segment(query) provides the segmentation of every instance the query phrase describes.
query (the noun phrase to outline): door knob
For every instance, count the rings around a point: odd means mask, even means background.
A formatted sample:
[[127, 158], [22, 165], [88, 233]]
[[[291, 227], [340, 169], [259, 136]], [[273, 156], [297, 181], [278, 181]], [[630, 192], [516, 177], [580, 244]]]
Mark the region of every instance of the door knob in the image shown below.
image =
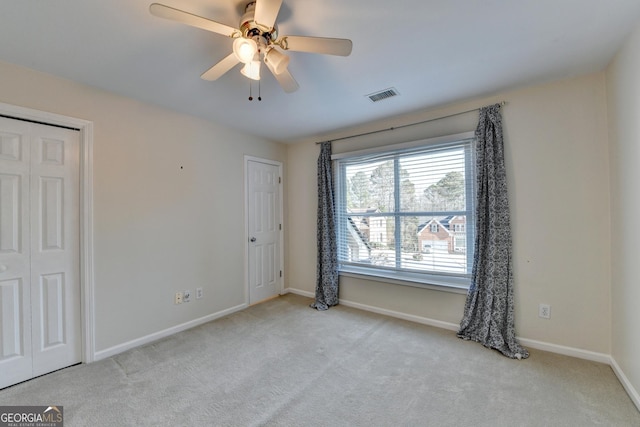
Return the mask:
[[250, 240], [250, 242], [256, 242], [257, 239], [255, 237], [251, 237]]

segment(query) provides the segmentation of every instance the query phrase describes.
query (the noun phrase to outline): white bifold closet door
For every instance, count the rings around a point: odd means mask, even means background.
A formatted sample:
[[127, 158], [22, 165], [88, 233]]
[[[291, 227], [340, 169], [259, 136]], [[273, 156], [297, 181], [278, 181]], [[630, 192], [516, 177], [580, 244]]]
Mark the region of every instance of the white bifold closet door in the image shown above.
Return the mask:
[[0, 117], [0, 388], [4, 387], [81, 362], [81, 340], [79, 230], [79, 131]]

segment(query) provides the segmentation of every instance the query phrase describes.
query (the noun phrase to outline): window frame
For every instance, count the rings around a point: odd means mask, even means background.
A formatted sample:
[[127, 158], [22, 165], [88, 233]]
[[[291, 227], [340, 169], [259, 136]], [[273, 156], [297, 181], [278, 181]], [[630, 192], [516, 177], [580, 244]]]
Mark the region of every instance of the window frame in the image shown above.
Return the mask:
[[[396, 170], [399, 158], [405, 155], [409, 155], [425, 150], [437, 150], [449, 147], [463, 146], [465, 150], [465, 182], [467, 207], [464, 211], [454, 211], [459, 215], [466, 215], [468, 226], [464, 227], [468, 233], [466, 244], [467, 273], [422, 272], [408, 269], [367, 266], [359, 263], [346, 263], [338, 259], [340, 276], [362, 278], [374, 281], [461, 293], [466, 293], [470, 285], [475, 233], [474, 227], [475, 217], [475, 136], [473, 131], [463, 133], [413, 141], [406, 143], [383, 146], [370, 149], [333, 154], [335, 182], [337, 234], [338, 243], [347, 241], [342, 234], [349, 232], [342, 229], [339, 208], [347, 205], [346, 200], [346, 168], [349, 161], [372, 155], [388, 155], [393, 157]], [[391, 212], [382, 213], [377, 216], [390, 216], [397, 219], [409, 215], [421, 214], [425, 212], [402, 212], [398, 206], [400, 198], [398, 191], [400, 183], [394, 179], [395, 209]], [[399, 242], [396, 246], [396, 250], [403, 245]], [[374, 219], [376, 214], [368, 217]], [[400, 233], [397, 226], [396, 234]], [[428, 214], [433, 217], [434, 212]]]

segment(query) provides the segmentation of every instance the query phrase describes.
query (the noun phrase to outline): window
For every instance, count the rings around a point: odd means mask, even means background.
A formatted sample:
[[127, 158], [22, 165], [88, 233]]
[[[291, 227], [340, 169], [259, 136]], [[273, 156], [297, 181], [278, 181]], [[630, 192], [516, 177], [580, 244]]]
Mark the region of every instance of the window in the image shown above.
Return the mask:
[[473, 154], [473, 135], [468, 133], [451, 137], [399, 145], [370, 151], [335, 155], [338, 252], [339, 267], [342, 274], [360, 274], [413, 285], [431, 285], [467, 288], [472, 268], [474, 231], [473, 186], [475, 180]]

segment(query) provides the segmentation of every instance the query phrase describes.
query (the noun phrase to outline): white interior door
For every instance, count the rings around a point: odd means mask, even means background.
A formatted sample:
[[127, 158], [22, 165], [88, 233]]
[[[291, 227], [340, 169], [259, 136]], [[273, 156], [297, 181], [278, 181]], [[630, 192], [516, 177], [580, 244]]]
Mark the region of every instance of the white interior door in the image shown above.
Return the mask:
[[81, 361], [80, 284], [79, 273], [79, 135], [77, 131], [9, 119], [0, 118], [0, 321], [0, 387], [4, 387]]
[[30, 153], [28, 141], [25, 145], [24, 135], [28, 135], [28, 124], [0, 118], [0, 319], [1, 323], [0, 334], [0, 387], [4, 387], [32, 377], [31, 322], [30, 260], [29, 209], [29, 196]]
[[280, 174], [280, 167], [277, 165], [248, 160], [247, 165], [248, 237], [249, 235], [248, 249], [249, 303], [253, 304], [278, 295], [281, 289], [281, 251]]

